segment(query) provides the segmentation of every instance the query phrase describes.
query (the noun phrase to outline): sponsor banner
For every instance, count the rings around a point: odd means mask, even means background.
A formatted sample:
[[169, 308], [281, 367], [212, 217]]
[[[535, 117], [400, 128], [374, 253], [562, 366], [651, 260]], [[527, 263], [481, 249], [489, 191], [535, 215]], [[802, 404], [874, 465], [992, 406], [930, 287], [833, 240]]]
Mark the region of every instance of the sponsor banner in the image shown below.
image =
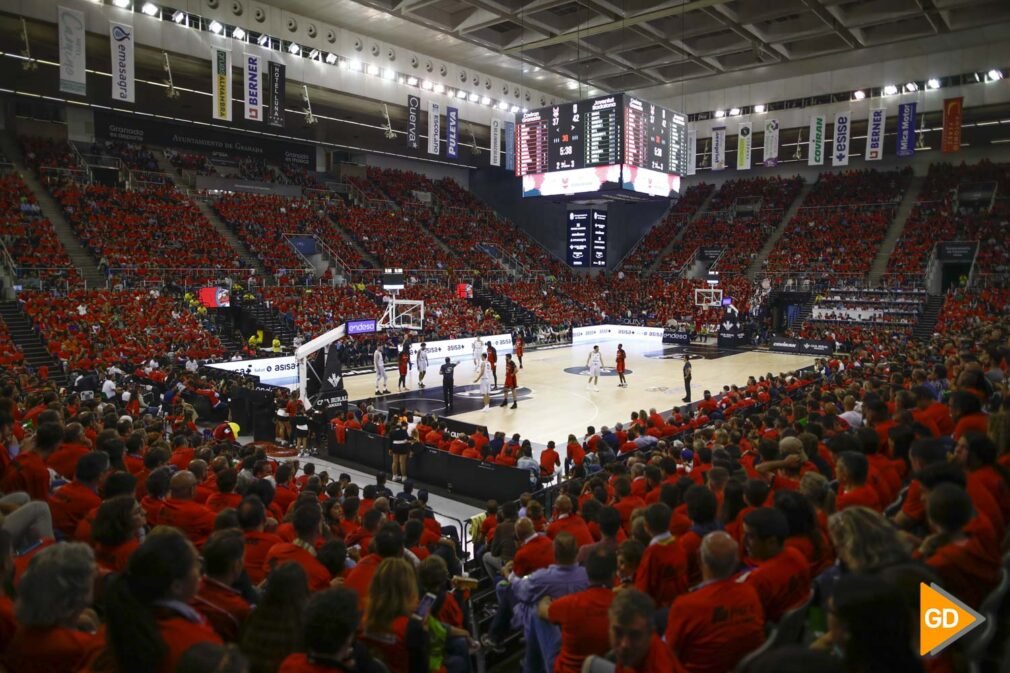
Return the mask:
[[597, 267], [607, 267], [607, 234], [608, 210], [591, 210], [591, 222], [592, 226], [591, 237], [591, 259], [590, 266]]
[[798, 339], [785, 337], [776, 336], [771, 339], [770, 350], [777, 352], [799, 353], [825, 356], [830, 355], [834, 352], [834, 343], [830, 341]]
[[809, 133], [809, 140], [808, 165], [823, 165], [824, 161], [825, 116], [815, 116], [811, 118]]
[[407, 104], [408, 113], [407, 122], [407, 132], [406, 137], [407, 147], [414, 150], [419, 149], [418, 127], [420, 111], [420, 97], [409, 93]]
[[259, 377], [261, 383], [278, 386], [298, 384], [298, 367], [296, 358], [292, 356], [214, 363], [206, 366], [225, 371], [238, 372]]
[[428, 106], [428, 146], [427, 150], [428, 154], [436, 155], [440, 155], [441, 117], [441, 105], [438, 101], [430, 100]]
[[912, 157], [915, 153], [916, 102], [912, 102], [899, 105], [898, 112], [898, 118], [896, 152], [897, 156], [902, 157]]
[[448, 107], [446, 111], [446, 133], [447, 157], [451, 159], [458, 159], [458, 121], [459, 123], [458, 109], [453, 107]]
[[320, 388], [319, 395], [316, 400], [316, 404], [321, 406], [320, 401], [325, 405], [339, 404], [346, 401], [346, 393], [344, 389], [341, 356], [341, 346], [337, 344], [331, 344], [327, 349], [325, 366]]
[[263, 158], [280, 163], [289, 163], [309, 169], [314, 168], [315, 152], [312, 146], [291, 141], [281, 141], [204, 126], [185, 126], [160, 121], [154, 122], [145, 117], [94, 110], [95, 135], [100, 138], [138, 144], [146, 144], [177, 148], [183, 150], [191, 149], [206, 152], [222, 152]]
[[691, 128], [687, 130], [686, 153], [686, 169], [685, 174], [691, 176], [696, 174], [697, 160], [697, 154], [696, 150], [697, 142], [697, 129]]
[[507, 121], [504, 124], [505, 156], [504, 168], [509, 171], [514, 171], [515, 167], [515, 143], [516, 139], [515, 128], [515, 122]]
[[737, 151], [737, 171], [750, 170], [751, 166], [752, 134], [752, 124], [749, 122], [743, 122], [739, 124]]
[[591, 211], [587, 209], [567, 211], [567, 262], [569, 266], [579, 268], [587, 266], [591, 255], [589, 239], [589, 223]]
[[112, 99], [121, 102], [135, 103], [135, 88], [133, 27], [128, 25], [110, 21], [110, 41], [112, 80]]
[[832, 165], [837, 166], [844, 166], [848, 165], [848, 161], [850, 138], [850, 114], [847, 110], [836, 113], [834, 124], [834, 132], [832, 150]]
[[375, 333], [377, 330], [377, 321], [373, 319], [362, 319], [358, 320], [350, 320], [346, 322], [346, 334], [349, 336], [364, 334]]
[[286, 86], [286, 65], [270, 61], [268, 65], [267, 107], [266, 118], [268, 125], [283, 128], [285, 124], [284, 110]]
[[262, 93], [261, 60], [260, 56], [253, 54], [244, 54], [244, 119], [252, 121], [262, 121]]
[[725, 147], [726, 127], [713, 127], [711, 166], [713, 170], [723, 170], [725, 167]]
[[230, 51], [214, 47], [212, 59], [213, 118], [222, 121], [232, 121], [231, 89], [232, 85], [232, 59]]
[[680, 330], [664, 329], [662, 341], [667, 344], [673, 344], [690, 345], [690, 335], [688, 332]]
[[85, 17], [83, 12], [58, 5], [58, 32], [60, 63], [60, 92], [81, 95], [86, 95], [86, 48]]
[[664, 336], [664, 328], [604, 324], [602, 325], [572, 328], [572, 334], [573, 344], [578, 343], [595, 342], [605, 340], [634, 340], [657, 341], [661, 342]]
[[209, 286], [198, 289], [198, 298], [201, 304], [208, 308], [219, 308], [230, 307], [230, 291], [226, 288]]
[[961, 146], [961, 130], [963, 118], [963, 97], [944, 99], [943, 127], [942, 132], [942, 144], [941, 149], [942, 153], [954, 153], [959, 151]]
[[779, 145], [780, 125], [778, 119], [770, 119], [765, 122], [763, 145], [763, 165], [766, 167], [773, 167], [778, 164], [779, 150]]
[[939, 242], [937, 249], [937, 256], [939, 260], [953, 262], [970, 262], [974, 259], [977, 248], [977, 243], [968, 241]]
[[[429, 364], [433, 366], [443, 364], [445, 356], [457, 360], [472, 360], [472, 346], [474, 338], [470, 338], [435, 341], [425, 341], [429, 360]], [[483, 343], [491, 342], [498, 352], [498, 366], [502, 368], [504, 361], [504, 354], [513, 352], [512, 334], [498, 334], [490, 336], [483, 335], [479, 337]], [[410, 347], [410, 354], [411, 362], [415, 362], [417, 354], [420, 349], [420, 342], [411, 342]]]
[[489, 162], [491, 166], [501, 166], [500, 148], [501, 142], [501, 120], [492, 117], [490, 124], [490, 160]]
[[869, 112], [867, 131], [867, 141], [865, 155], [865, 160], [870, 161], [882, 160], [883, 150], [886, 115], [886, 108], [881, 107], [872, 109]]

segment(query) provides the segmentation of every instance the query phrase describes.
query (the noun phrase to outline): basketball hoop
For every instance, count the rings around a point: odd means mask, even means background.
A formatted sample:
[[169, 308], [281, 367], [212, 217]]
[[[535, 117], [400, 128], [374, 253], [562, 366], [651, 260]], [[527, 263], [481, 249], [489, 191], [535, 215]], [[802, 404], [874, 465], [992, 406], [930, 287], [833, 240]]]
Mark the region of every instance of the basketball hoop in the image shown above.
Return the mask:
[[696, 306], [705, 307], [722, 307], [723, 291], [721, 288], [696, 288], [694, 291], [694, 302]]

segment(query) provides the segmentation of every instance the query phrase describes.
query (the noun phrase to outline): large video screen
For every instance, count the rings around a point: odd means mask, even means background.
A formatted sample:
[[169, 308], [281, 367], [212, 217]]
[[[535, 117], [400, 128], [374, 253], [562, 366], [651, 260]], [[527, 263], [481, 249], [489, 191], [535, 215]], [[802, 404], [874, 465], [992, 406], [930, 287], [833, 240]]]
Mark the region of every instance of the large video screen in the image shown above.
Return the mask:
[[[516, 123], [516, 175], [522, 179], [524, 197], [563, 195], [620, 189], [656, 196], [674, 196], [679, 185], [679, 177], [686, 169], [686, 116], [624, 94], [618, 94], [537, 109], [521, 114]], [[676, 174], [661, 180], [652, 173]], [[663, 192], [662, 184], [670, 188]]]

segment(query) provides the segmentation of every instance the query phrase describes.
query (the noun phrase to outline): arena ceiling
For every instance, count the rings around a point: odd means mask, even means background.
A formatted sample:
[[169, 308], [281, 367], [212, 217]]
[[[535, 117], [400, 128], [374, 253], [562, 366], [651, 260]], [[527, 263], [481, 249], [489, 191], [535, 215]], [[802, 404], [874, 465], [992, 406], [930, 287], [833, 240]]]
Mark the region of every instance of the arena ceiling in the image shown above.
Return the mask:
[[514, 81], [533, 80], [530, 85], [566, 98], [594, 95], [599, 91], [639, 91], [691, 81], [693, 90], [722, 88], [721, 76], [760, 68], [761, 80], [786, 78], [800, 73], [797, 62], [845, 53], [847, 64], [875, 62], [874, 49], [908, 40], [944, 36], [966, 30], [1010, 22], [1010, 1], [998, 0], [270, 0], [278, 8], [328, 21], [380, 39], [457, 63], [469, 63], [482, 70]]

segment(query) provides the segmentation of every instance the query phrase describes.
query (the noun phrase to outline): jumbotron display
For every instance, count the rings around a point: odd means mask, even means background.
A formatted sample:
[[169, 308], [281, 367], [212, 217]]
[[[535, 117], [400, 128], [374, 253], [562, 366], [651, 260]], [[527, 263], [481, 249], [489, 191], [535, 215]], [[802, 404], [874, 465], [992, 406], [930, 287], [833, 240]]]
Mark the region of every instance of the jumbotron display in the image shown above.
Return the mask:
[[532, 110], [521, 115], [516, 124], [516, 176], [523, 178], [523, 197], [548, 196], [620, 189], [656, 196], [669, 197], [679, 192], [680, 177], [686, 169], [686, 116], [625, 94], [617, 94]]

